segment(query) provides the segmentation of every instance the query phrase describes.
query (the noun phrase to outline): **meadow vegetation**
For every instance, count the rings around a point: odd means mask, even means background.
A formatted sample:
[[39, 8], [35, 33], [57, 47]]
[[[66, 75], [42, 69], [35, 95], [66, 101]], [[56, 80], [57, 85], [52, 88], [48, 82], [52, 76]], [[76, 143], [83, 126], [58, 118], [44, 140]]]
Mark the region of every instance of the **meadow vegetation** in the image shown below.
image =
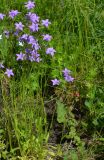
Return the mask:
[[37, 0], [33, 1], [19, 0], [0, 0], [0, 159], [3, 160], [104, 160], [104, 0]]

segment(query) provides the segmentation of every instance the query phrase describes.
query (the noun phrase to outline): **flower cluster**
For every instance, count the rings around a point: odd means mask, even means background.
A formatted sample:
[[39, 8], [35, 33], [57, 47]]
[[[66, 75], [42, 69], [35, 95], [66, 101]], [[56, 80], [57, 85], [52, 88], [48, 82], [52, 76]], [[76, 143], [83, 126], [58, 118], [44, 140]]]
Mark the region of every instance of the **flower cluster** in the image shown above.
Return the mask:
[[74, 78], [70, 75], [71, 71], [66, 68], [61, 72], [63, 72], [65, 80], [68, 82], [73, 82]]
[[[42, 61], [42, 60], [40, 52], [41, 49], [49, 45], [44, 44], [47, 42], [51, 41], [52, 37], [52, 36], [46, 33], [40, 35], [41, 31], [39, 34], [40, 29], [48, 28], [51, 23], [48, 19], [40, 20], [40, 17], [35, 13], [34, 13], [32, 9], [35, 7], [35, 2], [33, 2], [29, 0], [28, 2], [24, 4], [24, 8], [25, 7], [27, 11], [26, 15], [24, 15], [25, 20], [24, 22], [16, 20], [17, 15], [19, 15], [22, 13], [17, 10], [12, 10], [6, 15], [2, 13], [0, 13], [0, 20], [3, 20], [5, 16], [6, 17], [9, 18], [13, 25], [15, 26], [12, 28], [12, 32], [8, 30], [6, 30], [3, 32], [6, 38], [8, 38], [12, 35], [13, 37], [14, 35], [17, 40], [18, 45], [19, 49], [19, 53], [15, 53], [17, 54], [15, 56], [17, 61], [25, 61], [36, 62], [38, 63]], [[46, 48], [45, 49], [46, 55], [49, 55], [53, 57], [56, 51], [53, 47], [48, 47]], [[14, 76], [12, 69], [6, 69], [5, 74], [9, 77]], [[43, 40], [43, 44], [39, 44], [38, 36], [40, 38], [41, 36], [41, 43]], [[1, 63], [0, 68], [3, 68], [3, 66]], [[1, 34], [1, 38], [2, 40], [2, 36]], [[43, 56], [42, 56], [43, 58], [45, 57]], [[46, 30], [44, 31], [46, 32]]]
[[[24, 5], [27, 11], [26, 15], [24, 16], [25, 20], [24, 22], [20, 21], [18, 23], [15, 18], [22, 13], [17, 10], [13, 10], [9, 11], [8, 16], [2, 13], [0, 13], [0, 20], [3, 20], [5, 16], [6, 17], [10, 18], [10, 20], [14, 26], [12, 29], [12, 32], [7, 30], [6, 29], [3, 33], [7, 39], [11, 36], [11, 32], [13, 37], [14, 35], [17, 40], [18, 45], [19, 53], [16, 53], [15, 57], [17, 61], [26, 61], [39, 63], [40, 62], [43, 60], [41, 57], [45, 58], [43, 57], [45, 56], [41, 56], [40, 51], [41, 50], [44, 48], [45, 48], [45, 52], [46, 56], [50, 55], [52, 58], [56, 52], [56, 50], [52, 47], [51, 46], [47, 47], [49, 45], [44, 43], [46, 43], [51, 41], [52, 40], [52, 36], [47, 33], [40, 34], [41, 32], [39, 33], [40, 29], [44, 29], [44, 27], [47, 28], [48, 28], [51, 23], [48, 19], [40, 20], [40, 17], [35, 13], [31, 10], [35, 7], [35, 3], [29, 0], [29, 1]], [[66, 68], [62, 71], [65, 81], [69, 82], [73, 82], [74, 80], [74, 78], [70, 75], [71, 71]], [[9, 78], [12, 76], [14, 76], [13, 70], [7, 68], [5, 72], [5, 73]], [[61, 81], [55, 78], [56, 79], [51, 80], [53, 85], [59, 85]], [[0, 68], [5, 69], [4, 65], [1, 62], [0, 67]], [[41, 38], [41, 44], [38, 42], [40, 42], [38, 38]], [[0, 35], [0, 39], [2, 40], [2, 35]], [[46, 32], [46, 30], [45, 28], [45, 32]], [[42, 42], [43, 40], [43, 44]]]
[[[62, 71], [62, 72], [64, 76], [65, 81], [68, 82], [73, 82], [74, 80], [74, 78], [70, 75], [71, 71], [66, 68]], [[59, 85], [60, 84], [60, 80], [59, 80], [55, 78], [56, 79], [51, 80], [54, 87], [54, 85]]]

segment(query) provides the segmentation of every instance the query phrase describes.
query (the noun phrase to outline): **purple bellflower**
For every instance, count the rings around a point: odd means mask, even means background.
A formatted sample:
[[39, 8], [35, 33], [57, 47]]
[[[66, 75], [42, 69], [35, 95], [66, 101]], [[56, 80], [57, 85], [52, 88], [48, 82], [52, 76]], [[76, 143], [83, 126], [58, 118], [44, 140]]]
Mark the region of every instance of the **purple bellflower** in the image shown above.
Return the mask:
[[38, 23], [32, 23], [31, 27], [30, 25], [29, 27], [31, 32], [37, 32], [39, 30]]
[[35, 6], [34, 2], [30, 1], [29, 0], [26, 4], [25, 2], [25, 7], [29, 10], [35, 7]]
[[40, 53], [39, 55], [34, 49], [32, 52], [31, 50], [31, 56], [29, 56], [29, 58], [31, 62], [35, 61], [36, 62], [40, 62], [41, 61], [40, 57]]
[[60, 83], [61, 82], [57, 79], [52, 79], [54, 80], [51, 80], [53, 84], [53, 87], [55, 85], [59, 85]]
[[0, 20], [4, 20], [3, 19], [5, 16], [5, 14], [0, 13]]
[[28, 44], [33, 44], [35, 41], [36, 43], [36, 41], [32, 35], [29, 35], [28, 38], [27, 42], [28, 40]]
[[5, 68], [3, 64], [1, 62], [0, 64], [0, 68]]
[[14, 31], [14, 35], [17, 36], [18, 36], [19, 33], [18, 29], [15, 33]]
[[6, 69], [5, 75], [6, 74], [10, 79], [10, 76], [14, 76], [14, 74], [12, 70], [13, 69]]
[[40, 49], [40, 44], [39, 46], [38, 40], [35, 40], [32, 44], [32, 48], [36, 50], [36, 51]]
[[15, 23], [16, 29], [16, 30], [20, 31], [18, 30], [22, 31], [24, 26], [20, 21], [19, 23]]
[[16, 60], [18, 61], [19, 60], [24, 60], [25, 54], [24, 55], [21, 51], [20, 54], [16, 54], [17, 58]]
[[28, 34], [24, 34], [19, 38], [22, 40], [26, 40], [26, 42], [28, 38]]
[[27, 40], [28, 44], [31, 44], [33, 49], [37, 50], [36, 51], [40, 49], [40, 47], [37, 40], [35, 39], [34, 38], [34, 37], [30, 35], [29, 37], [28, 35], [28, 42]]
[[29, 18], [32, 23], [36, 23], [39, 22], [39, 16], [34, 13], [29, 12], [27, 15], [28, 18], [29, 16]]
[[46, 53], [47, 54], [51, 54], [49, 55], [54, 56], [55, 51], [56, 53], [55, 49], [51, 48], [47, 48]]
[[50, 26], [48, 25], [51, 24], [51, 21], [50, 23], [48, 19], [44, 20], [42, 20], [42, 25], [46, 27]]
[[74, 78], [72, 76], [68, 75], [64, 77], [67, 82], [73, 82], [74, 80]]
[[47, 41], [51, 41], [52, 38], [53, 37], [48, 34], [45, 35], [43, 35], [43, 40]]
[[9, 17], [13, 19], [14, 17], [20, 13], [20, 12], [17, 11], [19, 10], [11, 10], [9, 13]]
[[66, 68], [61, 72], [63, 72], [65, 80], [68, 82], [73, 82], [74, 80], [74, 78], [70, 75], [68, 75], [72, 72]]
[[66, 68], [62, 71], [64, 75], [65, 76], [69, 75], [70, 72], [71, 74], [71, 71]]

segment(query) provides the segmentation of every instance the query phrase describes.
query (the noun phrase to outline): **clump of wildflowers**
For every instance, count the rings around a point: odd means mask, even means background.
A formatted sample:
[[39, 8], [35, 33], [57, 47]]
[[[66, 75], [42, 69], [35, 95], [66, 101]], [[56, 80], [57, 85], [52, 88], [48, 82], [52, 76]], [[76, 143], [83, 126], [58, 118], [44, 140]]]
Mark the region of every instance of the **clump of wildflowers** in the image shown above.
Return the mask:
[[[18, 22], [14, 23], [14, 33], [13, 33], [16, 37], [18, 41], [19, 51], [20, 52], [16, 54], [16, 60], [19, 61], [28, 61], [34, 63], [32, 62], [36, 62], [38, 63], [43, 61], [44, 57], [43, 55], [41, 59], [41, 54], [39, 53], [42, 48], [47, 46], [47, 48], [45, 48], [46, 55], [50, 55], [53, 57], [56, 52], [56, 50], [52, 47], [44, 44], [44, 41], [49, 42], [51, 41], [52, 37], [52, 36], [47, 33], [44, 33], [39, 36], [39, 32], [41, 28], [44, 29], [41, 26], [48, 28], [51, 23], [49, 20], [50, 19], [40, 20], [40, 17], [36, 14], [29, 10], [33, 9], [35, 7], [35, 3], [29, 0], [26, 4], [25, 2], [25, 6], [29, 11], [30, 12], [26, 13], [25, 19], [26, 17], [26, 24], [24, 20], [24, 25], [22, 22]], [[64, 78], [64, 80], [67, 82], [73, 82], [74, 80], [74, 79], [71, 75], [71, 71], [66, 68], [62, 71]], [[9, 13], [9, 17], [12, 19], [17, 16], [20, 12], [17, 10], [11, 10]], [[6, 69], [6, 70], [5, 74], [9, 77], [14, 76], [12, 69]], [[60, 84], [60, 80], [59, 80], [56, 78], [52, 80], [51, 81], [53, 85], [53, 86], [58, 85]], [[11, 33], [7, 30], [4, 31], [5, 37], [9, 38], [10, 34]], [[5, 14], [0, 13], [0, 20], [4, 20], [3, 19], [5, 16]], [[38, 38], [39, 37], [41, 37], [43, 41], [43, 44], [40, 44]], [[0, 63], [0, 68], [4, 68], [5, 67], [1, 64]], [[2, 39], [2, 35], [0, 35], [0, 39]], [[28, 35], [26, 31], [28, 30]], [[34, 35], [35, 32], [35, 37]], [[26, 45], [26, 49], [25, 47]]]
[[[66, 68], [63, 70], [62, 71], [64, 78], [64, 80], [67, 82], [73, 82], [74, 80], [74, 78], [70, 75], [71, 73], [71, 71]], [[53, 87], [55, 85], [59, 85], [61, 81], [57, 79], [53, 79], [55, 80], [51, 80], [52, 82]]]
[[[43, 26], [47, 28], [48, 28], [51, 23], [49, 20], [49, 19], [42, 20], [41, 21], [39, 16], [30, 9], [33, 9], [35, 7], [35, 3], [32, 1], [30, 0], [24, 5], [27, 10], [27, 11], [26, 15], [24, 15], [25, 20], [24, 22], [20, 21], [13, 21], [12, 24], [14, 23], [14, 28], [10, 29], [13, 31], [8, 30], [4, 30], [4, 32], [3, 32], [6, 38], [10, 38], [10, 36], [15, 36], [16, 41], [17, 39], [17, 44], [18, 50], [15, 52], [17, 52], [15, 56], [17, 61], [28, 61], [33, 63], [34, 62], [38, 62], [36, 63], [42, 62], [42, 60], [47, 56], [43, 56], [41, 52], [40, 54], [40, 50], [45, 47], [46, 52], [45, 55], [50, 55], [53, 57], [56, 51], [52, 46], [48, 47], [48, 44], [44, 44], [44, 41], [48, 42], [51, 41], [52, 37], [52, 36], [46, 33], [44, 33], [39, 36], [39, 35], [40, 28], [44, 30], [44, 28], [40, 26]], [[17, 10], [12, 10], [14, 9], [10, 10], [8, 14], [7, 14], [9, 18], [14, 19], [19, 13], [19, 15], [22, 13]], [[6, 70], [5, 74], [9, 77], [14, 76], [12, 69], [6, 69]], [[5, 14], [1, 13], [0, 14], [0, 20], [4, 20], [3, 19], [5, 16]], [[43, 45], [42, 43], [40, 45], [40, 39], [41, 37], [41, 43], [42, 41], [43, 39]], [[1, 40], [2, 38], [2, 34], [0, 38]], [[55, 81], [54, 85], [56, 83], [56, 79]], [[1, 67], [2, 68], [3, 68], [2, 64]], [[57, 84], [58, 86], [58, 82], [57, 80]], [[39, 37], [39, 41], [38, 38], [38, 36]], [[35, 37], [34, 35], [35, 32]]]
[[61, 72], [63, 72], [65, 80], [68, 82], [73, 82], [74, 80], [74, 78], [70, 75], [71, 71], [66, 68]]

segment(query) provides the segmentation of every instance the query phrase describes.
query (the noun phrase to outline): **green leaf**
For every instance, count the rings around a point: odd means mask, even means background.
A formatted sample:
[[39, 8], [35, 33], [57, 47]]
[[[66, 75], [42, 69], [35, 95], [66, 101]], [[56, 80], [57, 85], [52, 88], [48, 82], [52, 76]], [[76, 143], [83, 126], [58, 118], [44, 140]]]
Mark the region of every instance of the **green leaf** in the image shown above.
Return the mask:
[[103, 138], [99, 138], [96, 140], [103, 141], [104, 143], [104, 138], [102, 137]]
[[78, 156], [76, 152], [73, 150], [72, 152], [71, 150], [70, 156], [71, 154], [71, 159], [74, 160], [78, 160]]
[[66, 119], [66, 114], [67, 112], [65, 107], [64, 104], [59, 101], [57, 101], [57, 121], [60, 123], [64, 123]]
[[93, 124], [96, 126], [100, 124], [98, 122], [97, 119], [94, 119], [93, 122]]
[[86, 99], [85, 104], [88, 108], [91, 108], [92, 106], [92, 101], [87, 101]]

